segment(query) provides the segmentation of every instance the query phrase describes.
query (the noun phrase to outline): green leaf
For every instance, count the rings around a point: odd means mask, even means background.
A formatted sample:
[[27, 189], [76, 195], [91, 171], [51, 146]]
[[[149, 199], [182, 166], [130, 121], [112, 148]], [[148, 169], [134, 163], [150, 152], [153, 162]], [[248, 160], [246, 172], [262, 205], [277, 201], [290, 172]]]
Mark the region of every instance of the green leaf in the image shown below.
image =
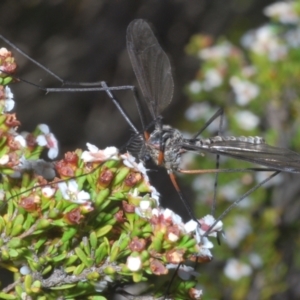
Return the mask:
[[0, 292], [0, 299], [12, 300], [17, 299], [17, 297], [13, 295], [4, 293], [2, 292]]
[[111, 225], [107, 225], [105, 226], [104, 226], [100, 228], [96, 231], [96, 237], [98, 238], [105, 235], [109, 232], [111, 231], [112, 227]]
[[75, 247], [75, 252], [79, 258], [85, 265], [87, 267], [92, 267], [90, 266], [94, 263], [93, 262], [90, 258], [89, 259], [81, 248], [77, 247], [76, 249]]

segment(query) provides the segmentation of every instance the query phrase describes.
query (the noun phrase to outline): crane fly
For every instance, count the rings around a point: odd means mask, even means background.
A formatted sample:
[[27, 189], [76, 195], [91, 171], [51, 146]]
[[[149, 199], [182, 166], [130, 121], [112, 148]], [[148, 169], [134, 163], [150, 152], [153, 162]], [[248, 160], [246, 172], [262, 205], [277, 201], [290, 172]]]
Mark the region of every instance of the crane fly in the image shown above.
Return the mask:
[[[193, 213], [184, 199], [174, 176], [175, 171], [188, 174], [232, 172], [245, 171], [273, 171], [276, 173], [272, 177], [281, 172], [300, 173], [300, 154], [287, 149], [268, 145], [262, 137], [249, 137], [217, 136], [206, 139], [199, 138], [199, 136], [206, 127], [217, 117], [223, 112], [220, 110], [209, 120], [207, 125], [203, 128], [191, 139], [185, 139], [180, 131], [168, 125], [163, 125], [162, 120], [161, 113], [171, 102], [173, 95], [174, 86], [170, 62], [166, 54], [161, 47], [147, 22], [141, 19], [138, 19], [131, 22], [127, 29], [127, 48], [131, 63], [145, 101], [153, 121], [150, 125], [154, 125], [154, 130], [150, 133], [143, 123], [144, 131], [143, 135], [136, 135], [130, 142], [142, 143], [140, 149], [138, 156], [142, 159], [149, 157], [159, 166], [165, 166], [173, 184], [180, 196], [190, 215], [194, 218]], [[181, 157], [187, 151], [210, 153], [218, 155], [222, 155], [264, 166], [265, 168], [235, 169], [183, 170], [179, 168]], [[264, 181], [255, 187], [257, 188], [266, 181]], [[111, 98], [113, 94], [109, 91]]]
[[[56, 88], [41, 87], [23, 79], [17, 78], [49, 93], [54, 92], [76, 92], [105, 91], [135, 134], [123, 148], [128, 147], [138, 152], [136, 156], [144, 161], [150, 158], [159, 166], [165, 167], [176, 190], [190, 215], [195, 219], [191, 210], [183, 197], [175, 178], [174, 172], [189, 174], [234, 172], [257, 171], [266, 171], [300, 173], [300, 155], [288, 149], [270, 146], [261, 137], [234, 137], [218, 136], [207, 139], [202, 139], [198, 137], [210, 123], [222, 114], [222, 109], [213, 115], [204, 127], [191, 139], [185, 139], [180, 131], [168, 125], [163, 124], [161, 113], [172, 101], [174, 86], [170, 62], [166, 54], [161, 47], [147, 22], [140, 18], [131, 22], [127, 29], [127, 48], [134, 72], [136, 76], [147, 106], [152, 118], [152, 122], [146, 126], [144, 120], [141, 107], [136, 94], [135, 86], [128, 86], [109, 87], [104, 81], [93, 83], [76, 83], [66, 81], [30, 57], [0, 34], [0, 38], [27, 58], [62, 83], [64, 87]], [[210, 153], [218, 155], [222, 155], [261, 165], [268, 168], [228, 169], [184, 170], [179, 168], [181, 157], [187, 151]], [[118, 90], [132, 90], [142, 124], [143, 134], [137, 129], [112, 92]], [[150, 134], [148, 129], [154, 126], [154, 130]], [[266, 180], [258, 184], [256, 188], [263, 184]], [[235, 205], [243, 196], [231, 205]]]

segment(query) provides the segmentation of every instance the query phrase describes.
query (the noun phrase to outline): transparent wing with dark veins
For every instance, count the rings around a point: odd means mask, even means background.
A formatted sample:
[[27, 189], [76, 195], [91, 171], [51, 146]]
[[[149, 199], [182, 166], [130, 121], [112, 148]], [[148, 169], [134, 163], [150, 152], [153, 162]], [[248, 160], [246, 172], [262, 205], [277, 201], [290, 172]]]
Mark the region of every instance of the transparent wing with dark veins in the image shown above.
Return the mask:
[[127, 48], [132, 65], [139, 84], [148, 106], [150, 112], [153, 118], [154, 119], [168, 106], [172, 98], [174, 85], [171, 70], [170, 62], [165, 52], [163, 51], [149, 26], [144, 20], [139, 19], [131, 22], [127, 29]]
[[296, 173], [300, 173], [300, 154], [299, 154], [288, 149], [271, 146], [265, 143], [255, 144], [247, 142], [241, 141], [223, 141], [215, 142], [210, 144], [206, 144], [199, 146], [194, 145], [186, 140], [182, 145], [183, 149], [195, 151], [199, 151], [206, 152], [223, 155], [257, 164], [285, 172]]

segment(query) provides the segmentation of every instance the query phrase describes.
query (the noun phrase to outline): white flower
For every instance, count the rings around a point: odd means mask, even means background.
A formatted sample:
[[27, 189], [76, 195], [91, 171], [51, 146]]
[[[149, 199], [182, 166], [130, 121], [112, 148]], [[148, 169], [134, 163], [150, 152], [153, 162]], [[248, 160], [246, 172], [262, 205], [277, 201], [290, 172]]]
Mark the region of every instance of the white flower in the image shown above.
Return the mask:
[[4, 165], [8, 163], [9, 161], [9, 156], [6, 154], [4, 155], [0, 158], [0, 165]]
[[298, 28], [292, 29], [290, 30], [285, 33], [285, 38], [289, 46], [293, 47], [294, 48], [299, 48], [300, 46], [300, 27], [296, 27]]
[[202, 299], [203, 293], [202, 289], [200, 289], [200, 288], [196, 286], [196, 287], [191, 289], [191, 292], [193, 299], [200, 300]]
[[[216, 237], [216, 233], [218, 232], [222, 232], [223, 228], [223, 224], [222, 221], [219, 220], [215, 225], [214, 223], [216, 222], [215, 218], [211, 215], [206, 215], [206, 216], [200, 219], [199, 222], [201, 225], [201, 230], [203, 234], [207, 232], [209, 229], [209, 236], [213, 236]], [[212, 228], [211, 226], [214, 224], [214, 225]]]
[[245, 130], [251, 130], [255, 129], [258, 125], [260, 121], [259, 117], [258, 117], [251, 112], [246, 110], [247, 111], [240, 111], [235, 113], [234, 117], [240, 128], [244, 129]]
[[187, 233], [189, 233], [195, 231], [196, 229], [199, 225], [196, 221], [192, 219], [193, 220], [191, 220], [184, 224], [184, 228]]
[[151, 201], [149, 200], [141, 200], [139, 205], [141, 210], [146, 210], [150, 208], [151, 206]]
[[234, 76], [230, 78], [230, 85], [231, 85], [236, 96], [236, 101], [239, 105], [243, 106], [247, 105], [250, 101], [258, 96], [260, 91], [259, 86], [250, 82], [246, 80], [243, 80], [235, 76]]
[[290, 2], [283, 1], [279, 2], [276, 2], [266, 7], [263, 11], [266, 16], [271, 17], [278, 19], [281, 23], [286, 24], [295, 24], [299, 22], [299, 17], [296, 12], [294, 6], [294, 2]]
[[14, 137], [14, 140], [17, 142], [22, 146], [20, 147], [26, 147], [27, 145], [27, 143], [25, 139], [22, 135], [18, 135]]
[[159, 202], [160, 193], [152, 186], [150, 186], [151, 196], [151, 198], [155, 200], [156, 201], [156, 205], [159, 206], [160, 203]]
[[47, 198], [51, 198], [54, 194], [55, 193], [55, 189], [50, 187], [51, 186], [46, 186], [42, 188], [42, 195]]
[[169, 219], [169, 217], [172, 221], [174, 225], [179, 225], [179, 226], [183, 225], [182, 220], [182, 219], [179, 215], [175, 213], [171, 210], [170, 209], [166, 209], [163, 211], [163, 215], [165, 219]]
[[78, 185], [76, 181], [74, 180], [69, 180], [67, 185], [66, 182], [60, 182], [59, 181], [58, 186], [62, 194], [64, 199], [68, 200], [74, 203], [82, 204], [90, 200], [90, 194], [84, 191], [78, 191]]
[[139, 271], [140, 270], [142, 266], [142, 262], [140, 257], [139, 256], [137, 257], [129, 256], [127, 259], [127, 260], [126, 264], [129, 270], [133, 272]]
[[202, 89], [202, 85], [201, 84], [198, 80], [196, 80], [192, 81], [189, 85], [189, 89], [191, 93], [195, 94], [199, 93]]
[[206, 237], [202, 237], [201, 242], [201, 247], [206, 249], [210, 249], [214, 247], [213, 243]]
[[249, 258], [249, 260], [253, 268], [260, 268], [263, 264], [262, 258], [257, 254], [255, 253], [250, 253]]
[[224, 269], [224, 274], [229, 278], [236, 281], [240, 279], [242, 277], [249, 276], [252, 272], [252, 270], [250, 266], [237, 260], [238, 259], [229, 259]]
[[267, 55], [270, 61], [276, 61], [281, 60], [285, 58], [287, 54], [287, 46], [281, 43], [276, 34], [271, 26], [266, 25], [254, 30], [250, 31], [243, 36], [241, 40], [242, 45], [246, 48], [249, 49], [257, 54], [262, 55]]
[[204, 60], [217, 60], [228, 57], [230, 54], [232, 50], [232, 46], [230, 43], [226, 42], [225, 42], [220, 45], [218, 45], [200, 50], [198, 54], [199, 57]]
[[136, 160], [136, 158], [129, 153], [128, 152], [126, 153], [121, 155], [121, 157], [123, 160], [124, 165], [128, 167], [129, 168], [133, 169], [143, 174], [146, 180], [148, 180], [147, 171], [147, 170], [142, 162], [137, 163]]
[[234, 223], [231, 227], [227, 227], [225, 232], [226, 236], [225, 242], [229, 245], [230, 248], [237, 248], [240, 243], [252, 230], [248, 219], [244, 217], [240, 216], [239, 216], [234, 219]]
[[37, 144], [40, 146], [46, 146], [48, 149], [49, 147], [48, 156], [51, 160], [52, 159], [56, 158], [58, 154], [58, 143], [53, 133], [51, 133], [49, 128], [48, 125], [44, 124], [42, 124], [38, 125], [38, 127], [43, 134], [39, 135], [36, 139]]
[[199, 121], [200, 118], [207, 118], [207, 116], [211, 114], [211, 108], [209, 104], [205, 102], [200, 102], [202, 103], [195, 103], [190, 106], [189, 107], [186, 111], [185, 114], [186, 119], [190, 121]]
[[203, 89], [207, 91], [210, 91], [215, 88], [219, 86], [223, 83], [223, 79], [219, 71], [215, 69], [210, 69], [205, 73], [203, 83]]
[[[208, 257], [212, 259], [212, 257], [213, 257], [211, 252], [208, 248], [208, 247], [203, 246], [205, 245], [200, 245], [199, 252], [198, 250], [197, 256], [202, 257]], [[207, 238], [204, 239], [207, 240]]]
[[103, 150], [99, 150], [96, 146], [89, 143], [87, 143], [87, 147], [89, 151], [84, 151], [81, 156], [81, 159], [85, 162], [100, 162], [112, 159], [118, 160], [118, 149], [115, 147], [108, 147]]
[[[277, 175], [273, 178], [265, 183], [263, 184], [264, 188], [266, 188], [272, 186], [279, 186], [283, 181], [283, 174], [281, 173]], [[255, 172], [255, 178], [257, 182], [261, 182], [271, 176], [274, 172], [272, 171], [270, 172]]]
[[256, 73], [257, 75], [257, 68], [254, 66], [249, 65], [244, 67], [243, 67], [241, 71], [242, 76], [246, 77], [247, 78], [254, 76]]
[[5, 96], [3, 102], [4, 100], [4, 112], [8, 112], [12, 110], [13, 109], [15, 105], [14, 96], [11, 90], [8, 86], [5, 86], [4, 91]]
[[0, 190], [0, 201], [3, 201], [5, 197], [5, 193], [4, 190]]
[[135, 213], [141, 217], [144, 218], [151, 218], [151, 217], [153, 214], [152, 207], [152, 203], [151, 199], [144, 199], [140, 201], [139, 205], [140, 206], [135, 208]]
[[232, 181], [227, 184], [222, 186], [221, 185], [219, 192], [222, 196], [223, 197], [230, 201], [234, 201], [236, 200], [238, 196], [238, 192], [240, 188], [240, 182], [234, 181]]
[[6, 49], [8, 48], [2, 47], [0, 49], [0, 56], [5, 56], [10, 52]]
[[20, 273], [23, 275], [27, 275], [31, 273], [31, 272], [30, 268], [26, 265], [24, 267], [23, 265], [20, 269]]

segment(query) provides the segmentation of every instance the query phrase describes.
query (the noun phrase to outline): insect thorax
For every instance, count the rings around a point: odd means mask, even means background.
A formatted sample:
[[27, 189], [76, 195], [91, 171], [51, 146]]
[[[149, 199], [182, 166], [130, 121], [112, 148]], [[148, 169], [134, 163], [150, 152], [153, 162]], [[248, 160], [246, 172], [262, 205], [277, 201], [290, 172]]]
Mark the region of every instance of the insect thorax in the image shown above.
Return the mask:
[[[148, 150], [149, 154], [153, 160], [157, 165], [163, 165], [168, 170], [174, 170], [178, 169], [180, 162], [180, 158], [182, 153], [181, 151], [181, 147], [183, 139], [182, 134], [177, 130], [168, 125], [163, 125], [162, 131], [160, 128], [156, 128], [151, 134], [149, 138], [146, 143], [146, 146]], [[161, 164], [159, 161], [159, 155], [161, 150], [163, 153], [163, 160]]]

